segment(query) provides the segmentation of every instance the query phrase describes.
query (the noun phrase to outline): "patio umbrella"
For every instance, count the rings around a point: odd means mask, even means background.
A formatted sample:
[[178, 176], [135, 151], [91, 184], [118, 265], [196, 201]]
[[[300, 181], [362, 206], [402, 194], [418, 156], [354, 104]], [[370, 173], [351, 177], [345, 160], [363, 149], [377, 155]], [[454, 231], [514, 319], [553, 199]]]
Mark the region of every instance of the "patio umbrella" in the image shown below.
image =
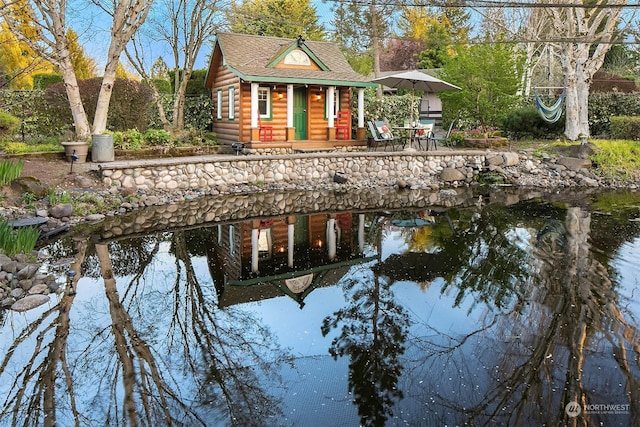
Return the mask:
[[[416, 90], [427, 92], [436, 93], [446, 91], [462, 90], [461, 88], [425, 73], [417, 70], [411, 70], [372, 79], [371, 82], [378, 83], [390, 87], [400, 89], [412, 89], [412, 107], [413, 105], [413, 95]], [[413, 107], [411, 113], [411, 120], [413, 120]]]

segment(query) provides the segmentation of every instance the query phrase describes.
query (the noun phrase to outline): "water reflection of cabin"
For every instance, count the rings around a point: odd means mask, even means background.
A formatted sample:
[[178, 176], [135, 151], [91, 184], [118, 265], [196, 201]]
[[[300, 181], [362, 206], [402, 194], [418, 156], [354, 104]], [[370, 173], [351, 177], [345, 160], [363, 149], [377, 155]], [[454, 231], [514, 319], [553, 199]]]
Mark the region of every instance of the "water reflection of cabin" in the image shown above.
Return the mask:
[[[374, 86], [365, 77], [353, 71], [335, 43], [229, 33], [218, 33], [216, 39], [205, 83], [212, 90], [213, 108], [213, 129], [221, 145], [229, 145], [240, 142], [247, 148], [258, 149], [284, 148], [294, 150], [329, 148], [341, 146], [366, 146], [364, 118], [364, 87]], [[357, 115], [348, 117], [348, 131], [343, 133], [337, 125], [338, 112], [351, 112], [352, 96], [357, 96]]]
[[302, 306], [304, 298], [312, 290], [319, 286], [333, 285], [347, 272], [350, 266], [373, 259], [363, 257], [364, 243], [364, 214], [355, 215], [356, 224], [351, 213], [289, 216], [217, 225], [212, 251], [209, 255], [211, 272], [219, 297], [219, 306], [225, 306], [288, 294]]

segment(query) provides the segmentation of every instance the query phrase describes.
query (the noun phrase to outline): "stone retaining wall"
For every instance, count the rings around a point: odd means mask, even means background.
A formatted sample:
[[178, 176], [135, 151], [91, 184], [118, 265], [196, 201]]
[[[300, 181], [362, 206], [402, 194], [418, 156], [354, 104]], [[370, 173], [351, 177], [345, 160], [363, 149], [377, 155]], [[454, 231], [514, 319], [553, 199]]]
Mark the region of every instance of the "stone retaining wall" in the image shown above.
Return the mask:
[[358, 152], [314, 153], [285, 155], [211, 156], [199, 156], [163, 159], [109, 162], [98, 165], [104, 186], [146, 190], [159, 190], [166, 191], [224, 187], [242, 184], [255, 184], [313, 182], [332, 179], [336, 172], [343, 173], [351, 180], [371, 180], [426, 179], [441, 175], [446, 169], [459, 172], [457, 179], [470, 179], [485, 166], [487, 153], [483, 151], [433, 152], [404, 151], [400, 152]]

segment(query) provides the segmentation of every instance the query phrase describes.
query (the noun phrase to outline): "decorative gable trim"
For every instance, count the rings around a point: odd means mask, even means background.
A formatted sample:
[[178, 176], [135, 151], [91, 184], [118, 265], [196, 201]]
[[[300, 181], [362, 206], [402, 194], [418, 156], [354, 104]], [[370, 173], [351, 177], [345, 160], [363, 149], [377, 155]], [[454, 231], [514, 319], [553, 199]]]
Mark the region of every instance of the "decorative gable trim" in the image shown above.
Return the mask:
[[297, 41], [292, 43], [285, 49], [277, 53], [274, 57], [267, 65], [268, 68], [273, 68], [280, 64], [289, 53], [299, 48], [301, 50], [307, 54], [312, 62], [313, 62], [323, 71], [329, 71], [331, 70], [303, 43], [298, 43]]

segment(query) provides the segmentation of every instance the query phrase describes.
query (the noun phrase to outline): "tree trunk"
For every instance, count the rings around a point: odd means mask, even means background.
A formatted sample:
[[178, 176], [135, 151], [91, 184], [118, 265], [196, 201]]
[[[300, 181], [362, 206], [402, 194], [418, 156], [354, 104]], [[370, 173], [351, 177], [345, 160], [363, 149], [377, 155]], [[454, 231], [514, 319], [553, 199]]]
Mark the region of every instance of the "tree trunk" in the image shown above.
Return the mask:
[[101, 88], [97, 103], [93, 126], [93, 134], [99, 134], [106, 130], [107, 118], [111, 95], [115, 81], [116, 68], [121, 54], [127, 44], [138, 29], [144, 22], [151, 7], [153, 0], [129, 0], [131, 1], [117, 2], [113, 2], [113, 10], [103, 9], [113, 17], [113, 21], [111, 29], [111, 38], [107, 56], [107, 60]]
[[[380, 39], [378, 25], [378, 12], [376, 6], [374, 2], [370, 3], [371, 25], [371, 42], [373, 50], [373, 69], [375, 78], [380, 77], [381, 72], [380, 67]], [[378, 98], [382, 98], [382, 85], [377, 85], [376, 91]]]
[[66, 92], [71, 110], [75, 128], [76, 139], [80, 141], [85, 141], [89, 139], [91, 134], [91, 129], [81, 98], [77, 81], [72, 65], [69, 63], [64, 66], [59, 68], [62, 74]]
[[[549, 7], [545, 9], [550, 15], [552, 24], [551, 29], [547, 37], [568, 40], [572, 41], [561, 42], [560, 47], [562, 66], [565, 77], [565, 93], [566, 111], [565, 136], [572, 141], [577, 140], [581, 134], [589, 136], [588, 109], [588, 99], [591, 81], [594, 74], [603, 64], [605, 55], [609, 50], [616, 31], [623, 32], [617, 27], [623, 7], [584, 8], [578, 7]], [[611, 6], [617, 5], [622, 6], [627, 4], [627, 0], [609, 0], [606, 5]]]
[[93, 134], [100, 134], [106, 130], [107, 121], [109, 106], [115, 80], [115, 72], [108, 73], [105, 70], [99, 95], [97, 102], [93, 125]]

